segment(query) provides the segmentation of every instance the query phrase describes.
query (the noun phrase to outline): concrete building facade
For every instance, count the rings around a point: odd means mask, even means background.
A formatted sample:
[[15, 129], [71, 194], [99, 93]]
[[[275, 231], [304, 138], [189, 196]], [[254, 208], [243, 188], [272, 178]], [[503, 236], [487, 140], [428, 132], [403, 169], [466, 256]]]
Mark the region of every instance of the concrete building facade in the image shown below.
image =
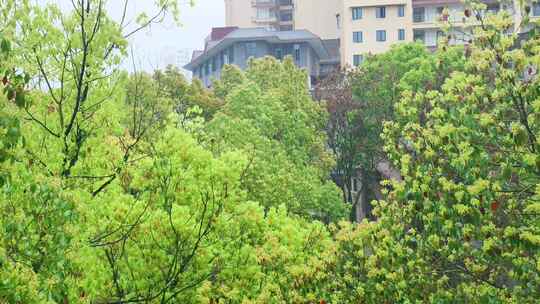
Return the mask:
[[251, 28], [243, 29], [235, 27], [227, 27], [223, 28], [214, 28], [206, 42], [205, 50], [194, 52], [191, 62], [183, 67], [193, 72], [194, 77], [199, 78], [207, 87], [211, 86], [213, 79], [220, 79], [223, 64], [234, 64], [242, 69], [247, 68], [249, 59], [270, 56], [280, 59], [291, 56], [297, 66], [306, 70], [309, 78], [305, 80], [311, 84], [316, 82], [318, 78], [323, 77], [339, 66], [339, 43], [337, 39], [329, 40], [323, 40], [310, 32], [301, 30], [293, 31], [271, 31], [264, 28]]
[[[463, 2], [458, 0], [226, 0], [227, 26], [250, 27], [262, 26], [272, 30], [307, 30], [324, 39], [340, 39], [340, 57], [342, 66], [353, 66], [361, 63], [366, 54], [377, 54], [388, 50], [392, 44], [407, 42], [422, 41], [428, 48], [436, 48], [442, 36], [449, 34], [451, 44], [467, 43], [468, 37], [464, 30], [463, 20], [465, 8]], [[494, 12], [504, 9], [514, 16], [514, 24], [519, 25], [525, 13], [520, 10], [519, 0], [512, 0], [501, 4], [501, 1], [485, 0], [487, 11]], [[536, 1], [528, 1], [530, 19], [540, 18], [540, 3]], [[441, 21], [449, 21], [454, 29], [449, 33], [444, 33], [441, 29]], [[528, 29], [515, 29], [522, 32]]]
[[308, 30], [323, 39], [337, 39], [340, 35], [336, 20], [336, 15], [339, 14], [340, 5], [340, 0], [225, 0], [226, 26], [229, 27], [234, 26], [242, 28], [249, 28], [262, 27], [272, 31]]

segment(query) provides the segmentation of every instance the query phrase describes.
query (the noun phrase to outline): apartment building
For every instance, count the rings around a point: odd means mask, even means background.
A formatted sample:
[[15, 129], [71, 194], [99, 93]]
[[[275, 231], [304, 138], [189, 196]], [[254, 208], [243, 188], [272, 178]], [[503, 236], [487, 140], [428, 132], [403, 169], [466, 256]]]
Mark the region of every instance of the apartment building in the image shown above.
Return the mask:
[[339, 15], [340, 0], [225, 0], [226, 20], [226, 27], [234, 26], [242, 28], [251, 28], [262, 27], [272, 31], [308, 30], [323, 39], [337, 39], [341, 35], [336, 22], [336, 15]]
[[341, 61], [343, 65], [357, 65], [361, 63], [365, 55], [369, 53], [375, 54], [383, 52], [389, 49], [392, 44], [410, 41], [413, 39], [412, 20], [412, 7], [409, 0], [344, 0], [341, 19], [342, 23], [341, 28]]
[[250, 28], [224, 27], [222, 28], [214, 28], [207, 39], [205, 49], [200, 51], [195, 51], [190, 62], [184, 68], [193, 72], [194, 77], [199, 78], [206, 87], [211, 86], [213, 79], [220, 79], [223, 65], [228, 64], [234, 64], [242, 69], [247, 68], [249, 58], [259, 58], [267, 56], [271, 56], [281, 59], [289, 55], [298, 67], [306, 70], [309, 84], [314, 84], [320, 77], [324, 77], [339, 66], [339, 39], [324, 40], [310, 32], [305, 30], [287, 31], [273, 31], [263, 28]]
[[[324, 39], [340, 39], [340, 58], [342, 67], [360, 65], [367, 54], [376, 54], [386, 51], [394, 44], [407, 42], [422, 41], [428, 48], [435, 49], [443, 36], [449, 36], [451, 44], [467, 43], [469, 38], [464, 21], [465, 6], [461, 0], [226, 0], [227, 26], [254, 27], [262, 26], [274, 31], [287, 30], [307, 30]], [[526, 13], [532, 19], [540, 18], [540, 1], [524, 1], [528, 8], [527, 12], [520, 10], [520, 0], [497, 1], [493, 0], [483, 0], [487, 7], [485, 13], [505, 10], [514, 16], [514, 24], [518, 27]], [[441, 23], [447, 21], [453, 26], [449, 33], [442, 32]], [[515, 28], [520, 33], [528, 29]]]
[[[369, 53], [374, 54], [386, 51], [394, 44], [405, 42], [422, 41], [429, 49], [435, 49], [443, 37], [450, 37], [449, 44], [463, 44], [468, 42], [470, 38], [470, 31], [464, 22], [466, 8], [463, 1], [455, 0], [343, 0], [344, 5], [342, 10], [341, 53], [341, 65], [355, 66], [361, 63], [365, 55]], [[518, 0], [504, 1], [487, 0], [483, 1], [487, 8], [480, 14], [495, 13], [503, 9], [514, 17], [515, 31], [522, 32], [529, 30], [518, 28], [526, 12], [521, 12]], [[525, 4], [529, 9], [529, 18], [535, 19], [540, 17], [540, 2], [529, 1]], [[442, 22], [448, 22], [452, 25], [450, 32], [445, 33], [441, 28]]]

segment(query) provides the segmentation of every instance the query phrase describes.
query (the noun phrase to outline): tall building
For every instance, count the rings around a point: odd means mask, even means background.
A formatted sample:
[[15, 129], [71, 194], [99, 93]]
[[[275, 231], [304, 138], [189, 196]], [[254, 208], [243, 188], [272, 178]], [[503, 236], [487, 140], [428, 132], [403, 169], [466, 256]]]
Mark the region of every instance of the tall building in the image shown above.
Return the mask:
[[226, 20], [226, 26], [230, 27], [234, 26], [242, 28], [248, 28], [263, 27], [269, 30], [276, 31], [307, 30], [323, 39], [338, 39], [340, 35], [335, 16], [339, 14], [341, 0], [225, 0]]
[[[451, 44], [467, 43], [468, 35], [465, 31], [463, 22], [465, 7], [462, 1], [456, 0], [226, 0], [226, 21], [228, 26], [237, 26], [241, 28], [254, 27], [264, 27], [273, 31], [294, 30], [306, 30], [324, 39], [340, 39], [340, 54], [342, 66], [360, 65], [366, 54], [374, 54], [383, 52], [389, 49], [391, 45], [404, 42], [421, 41], [429, 48], [436, 48], [442, 36], [449, 34]], [[487, 11], [495, 12], [504, 9], [514, 16], [514, 23], [518, 26], [526, 13], [520, 10], [520, 0], [497, 1], [493, 0], [485, 0]], [[528, 0], [524, 4], [529, 7], [529, 15], [531, 19], [540, 18], [540, 2]], [[443, 33], [440, 27], [441, 21], [449, 21], [454, 29], [449, 33]], [[516, 29], [521, 32], [527, 29]]]

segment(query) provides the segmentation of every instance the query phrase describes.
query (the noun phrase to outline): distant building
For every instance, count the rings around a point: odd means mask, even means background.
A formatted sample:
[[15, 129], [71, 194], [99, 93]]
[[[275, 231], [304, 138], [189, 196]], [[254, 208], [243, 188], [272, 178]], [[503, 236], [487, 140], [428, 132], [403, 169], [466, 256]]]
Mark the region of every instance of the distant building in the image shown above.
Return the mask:
[[205, 49], [200, 51], [194, 51], [191, 62], [183, 67], [193, 72], [193, 77], [199, 78], [206, 86], [210, 86], [213, 79], [219, 79], [223, 65], [228, 64], [233, 64], [245, 70], [249, 58], [259, 58], [267, 56], [272, 56], [278, 59], [282, 59], [287, 56], [291, 56], [297, 66], [306, 70], [309, 77], [307, 81], [311, 84], [315, 83], [319, 77], [323, 77], [339, 66], [339, 43], [338, 39], [323, 40], [309, 31], [302, 30], [292, 31], [273, 31], [263, 28], [247, 28], [226, 27], [222, 28], [214, 28], [206, 40]]
[[[307, 30], [324, 39], [340, 39], [340, 59], [343, 66], [352, 66], [361, 64], [366, 54], [376, 54], [388, 50], [392, 44], [407, 42], [421, 41], [429, 48], [436, 48], [441, 38], [446, 35], [441, 28], [441, 21], [449, 21], [453, 28], [450, 34], [450, 44], [468, 43], [469, 38], [464, 29], [465, 4], [459, 0], [225, 0], [226, 25], [247, 28], [261, 26], [274, 31]], [[517, 28], [526, 14], [520, 8], [520, 0], [506, 1], [484, 0], [487, 12], [508, 11], [514, 18], [514, 23]], [[525, 0], [523, 4], [530, 8], [529, 16], [532, 20], [540, 18], [540, 1]], [[516, 28], [516, 32], [523, 32], [529, 29]]]
[[340, 4], [342, 0], [225, 0], [225, 12], [226, 26], [236, 26], [242, 28], [246, 28], [263, 27], [269, 30], [276, 31], [307, 30], [324, 39], [339, 39], [340, 33], [336, 21], [336, 16], [339, 12]]

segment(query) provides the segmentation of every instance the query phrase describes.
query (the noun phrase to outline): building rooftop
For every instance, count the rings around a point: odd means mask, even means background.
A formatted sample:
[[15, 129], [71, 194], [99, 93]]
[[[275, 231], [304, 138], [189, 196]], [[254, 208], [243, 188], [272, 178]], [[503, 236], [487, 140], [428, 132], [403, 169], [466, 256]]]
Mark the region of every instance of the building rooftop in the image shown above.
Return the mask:
[[203, 52], [193, 56], [191, 62], [184, 67], [185, 69], [192, 70], [209, 58], [236, 42], [249, 41], [266, 41], [270, 43], [284, 43], [305, 42], [309, 43], [321, 60], [332, 62], [339, 59], [339, 44], [338, 40], [328, 40], [324, 41], [309, 31], [305, 30], [281, 31], [270, 31], [264, 28], [237, 28], [233, 29], [228, 29], [227, 32], [221, 39], [213, 41], [207, 41], [206, 48]]

